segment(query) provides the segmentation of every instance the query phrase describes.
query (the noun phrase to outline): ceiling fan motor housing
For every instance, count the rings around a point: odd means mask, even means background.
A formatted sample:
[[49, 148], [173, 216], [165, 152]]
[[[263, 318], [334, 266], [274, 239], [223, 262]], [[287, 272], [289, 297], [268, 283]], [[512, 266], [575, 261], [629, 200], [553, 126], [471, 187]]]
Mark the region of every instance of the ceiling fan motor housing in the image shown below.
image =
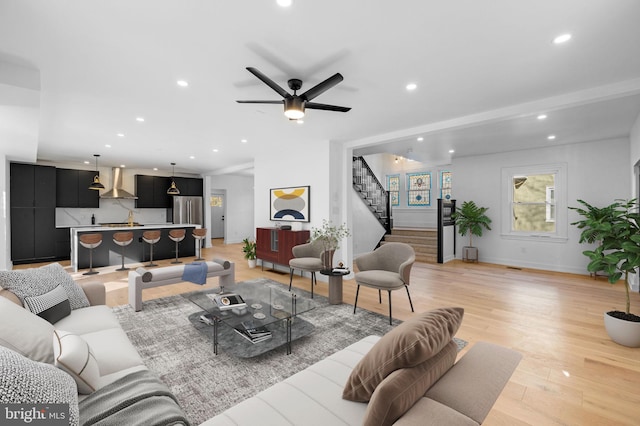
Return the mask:
[[289, 79], [288, 81], [288, 85], [290, 89], [294, 91], [294, 92], [298, 90], [302, 87], [302, 80], [298, 79]]

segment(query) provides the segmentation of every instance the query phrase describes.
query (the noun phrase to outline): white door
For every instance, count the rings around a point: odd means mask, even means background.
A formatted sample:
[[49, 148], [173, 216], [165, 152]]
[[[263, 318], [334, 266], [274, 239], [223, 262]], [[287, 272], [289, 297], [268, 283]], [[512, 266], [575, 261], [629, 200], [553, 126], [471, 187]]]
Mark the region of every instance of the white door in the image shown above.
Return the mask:
[[218, 193], [213, 193], [210, 198], [211, 212], [211, 238], [224, 238], [224, 222], [225, 198], [224, 194]]

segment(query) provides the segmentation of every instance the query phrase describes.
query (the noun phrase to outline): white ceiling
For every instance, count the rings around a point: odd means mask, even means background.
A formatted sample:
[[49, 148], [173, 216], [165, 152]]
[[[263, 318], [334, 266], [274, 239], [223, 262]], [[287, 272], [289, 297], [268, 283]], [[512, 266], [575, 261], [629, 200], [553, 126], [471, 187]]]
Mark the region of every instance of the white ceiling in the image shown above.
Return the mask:
[[[100, 166], [170, 169], [169, 162], [176, 162], [178, 171], [201, 173], [250, 167], [256, 153], [284, 149], [291, 144], [336, 141], [348, 142], [360, 153], [385, 152], [411, 156], [422, 161], [449, 161], [451, 148], [457, 156], [627, 136], [640, 111], [640, 3], [636, 0], [540, 0], [534, 1], [488, 0], [427, 1], [293, 0], [293, 6], [283, 9], [273, 0], [235, 0], [227, 2], [200, 0], [0, 0], [0, 60], [40, 71], [40, 101], [37, 160], [81, 163], [101, 153]], [[307, 110], [304, 125], [288, 121], [279, 105], [237, 104], [238, 99], [280, 99], [276, 93], [244, 69], [254, 66], [285, 88], [288, 78], [303, 79], [302, 92], [339, 71], [345, 80], [313, 101], [352, 107], [349, 113]], [[564, 32], [573, 33], [571, 42], [554, 46], [550, 40]], [[411, 93], [403, 88], [412, 81], [419, 87]], [[187, 79], [189, 88], [177, 87], [176, 80]], [[534, 117], [543, 112], [549, 116], [541, 122]], [[545, 139], [550, 133], [557, 136], [553, 143]], [[11, 153], [10, 143], [3, 142], [3, 149]]]

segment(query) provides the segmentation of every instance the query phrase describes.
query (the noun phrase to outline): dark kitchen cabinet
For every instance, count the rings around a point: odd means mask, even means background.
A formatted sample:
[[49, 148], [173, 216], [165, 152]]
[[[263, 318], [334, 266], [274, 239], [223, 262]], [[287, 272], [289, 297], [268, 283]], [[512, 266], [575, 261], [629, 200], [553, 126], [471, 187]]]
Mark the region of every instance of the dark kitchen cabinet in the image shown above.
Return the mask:
[[180, 192], [180, 196], [203, 196], [203, 179], [199, 178], [194, 178], [174, 177], [176, 185]]
[[15, 264], [52, 260], [55, 256], [55, 218], [56, 196], [56, 167], [31, 165], [18, 163], [10, 163], [10, 217], [11, 239], [11, 259]]
[[135, 203], [136, 208], [167, 208], [171, 207], [171, 196], [166, 193], [171, 181], [169, 177], [141, 175], [135, 175], [135, 193], [138, 198]]
[[56, 228], [55, 235], [55, 255], [56, 259], [61, 260], [70, 260], [70, 255], [71, 245], [70, 228]]
[[89, 189], [89, 186], [92, 182], [95, 175], [100, 173], [95, 171], [67, 169], [61, 169], [59, 167], [56, 171], [56, 207], [63, 207], [90, 208], [99, 208], [99, 191]]

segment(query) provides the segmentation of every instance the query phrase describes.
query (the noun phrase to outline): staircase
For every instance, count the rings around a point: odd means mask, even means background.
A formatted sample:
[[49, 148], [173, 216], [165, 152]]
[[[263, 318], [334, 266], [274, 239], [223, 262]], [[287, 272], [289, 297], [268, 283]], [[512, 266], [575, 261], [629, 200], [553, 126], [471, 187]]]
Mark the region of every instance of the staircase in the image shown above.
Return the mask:
[[433, 229], [393, 228], [391, 234], [386, 234], [381, 244], [388, 242], [400, 242], [408, 244], [414, 248], [415, 252], [416, 261], [426, 263], [437, 263], [437, 230]]
[[354, 157], [352, 165], [353, 171], [353, 187], [378, 221], [383, 226], [388, 234], [391, 230], [391, 220], [389, 200], [389, 194], [378, 180], [367, 164], [363, 157]]

